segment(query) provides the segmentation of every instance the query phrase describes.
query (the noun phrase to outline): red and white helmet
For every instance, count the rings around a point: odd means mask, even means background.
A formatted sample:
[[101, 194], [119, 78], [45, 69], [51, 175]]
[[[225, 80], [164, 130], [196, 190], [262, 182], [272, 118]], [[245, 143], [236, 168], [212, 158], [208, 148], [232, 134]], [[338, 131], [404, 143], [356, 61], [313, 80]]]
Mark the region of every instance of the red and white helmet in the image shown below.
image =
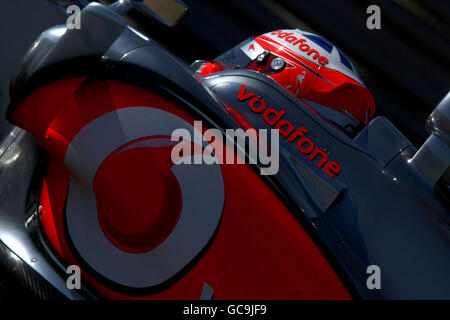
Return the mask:
[[225, 70], [238, 68], [254, 70], [270, 77], [304, 103], [323, 116], [350, 134], [355, 132], [360, 125], [366, 125], [375, 114], [375, 103], [371, 94], [364, 85], [355, 68], [345, 55], [325, 38], [311, 33], [296, 29], [294, 30], [280, 30], [264, 34], [247, 40], [216, 58], [213, 62], [204, 63], [199, 66], [197, 72], [200, 76], [204, 76]]

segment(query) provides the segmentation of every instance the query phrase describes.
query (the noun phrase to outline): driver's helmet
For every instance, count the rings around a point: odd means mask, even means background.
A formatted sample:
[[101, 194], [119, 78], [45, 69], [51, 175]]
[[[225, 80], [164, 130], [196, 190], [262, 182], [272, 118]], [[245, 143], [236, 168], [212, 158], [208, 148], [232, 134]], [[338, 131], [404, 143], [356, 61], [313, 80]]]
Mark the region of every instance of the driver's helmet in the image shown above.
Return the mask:
[[193, 65], [199, 76], [206, 76], [210, 74], [236, 68], [253, 70], [267, 75], [309, 107], [329, 120], [349, 134], [353, 134], [373, 117], [375, 112], [375, 104], [372, 96], [365, 86], [351, 62], [345, 55], [325, 38], [311, 33], [297, 29], [293, 30], [280, 30], [264, 34], [247, 40], [216, 58], [211, 62], [199, 61]]

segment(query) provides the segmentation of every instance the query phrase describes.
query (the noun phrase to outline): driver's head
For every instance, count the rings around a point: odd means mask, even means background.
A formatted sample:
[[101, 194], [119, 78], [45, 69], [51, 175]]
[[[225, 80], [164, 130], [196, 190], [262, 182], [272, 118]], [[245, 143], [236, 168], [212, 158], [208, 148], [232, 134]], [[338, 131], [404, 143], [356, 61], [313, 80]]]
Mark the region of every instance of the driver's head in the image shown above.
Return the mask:
[[353, 133], [360, 125], [365, 125], [374, 116], [375, 108], [374, 99], [363, 83], [353, 65], [345, 55], [325, 38], [311, 33], [296, 29], [294, 30], [280, 30], [264, 34], [247, 40], [216, 58], [213, 62], [200, 65], [197, 73], [202, 76], [230, 69], [237, 68], [253, 70], [267, 75], [296, 97], [326, 118], [349, 133]]

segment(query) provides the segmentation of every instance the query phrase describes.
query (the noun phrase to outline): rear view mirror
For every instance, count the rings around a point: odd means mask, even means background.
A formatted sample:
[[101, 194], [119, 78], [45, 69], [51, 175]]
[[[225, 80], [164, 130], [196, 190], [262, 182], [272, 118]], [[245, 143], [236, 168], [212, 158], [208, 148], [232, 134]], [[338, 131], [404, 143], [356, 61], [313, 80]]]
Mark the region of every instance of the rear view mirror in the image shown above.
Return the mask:
[[156, 19], [160, 22], [168, 26], [172, 27], [176, 25], [184, 16], [188, 12], [188, 7], [180, 1], [176, 0], [144, 0], [142, 3], [137, 1], [132, 1], [138, 3], [135, 6], [137, 10], [146, 15]]
[[427, 129], [430, 134], [431, 135], [418, 151], [411, 161], [412, 163], [419, 171], [426, 180], [433, 185], [448, 174], [450, 165], [450, 91], [433, 111], [427, 121]]
[[[188, 11], [188, 7], [180, 0], [119, 0], [115, 1], [97, 1], [105, 4], [113, 2], [109, 7], [122, 16], [132, 9], [135, 9], [146, 16], [152, 18], [169, 27], [173, 27], [178, 24]], [[70, 5], [77, 5], [82, 8], [86, 7], [89, 3], [95, 1], [81, 0], [48, 0], [66, 7]]]
[[175, 26], [184, 16], [188, 12], [188, 7], [180, 0], [119, 0], [110, 5], [110, 8], [122, 15], [134, 8], [146, 16], [152, 18], [165, 25], [171, 27]]

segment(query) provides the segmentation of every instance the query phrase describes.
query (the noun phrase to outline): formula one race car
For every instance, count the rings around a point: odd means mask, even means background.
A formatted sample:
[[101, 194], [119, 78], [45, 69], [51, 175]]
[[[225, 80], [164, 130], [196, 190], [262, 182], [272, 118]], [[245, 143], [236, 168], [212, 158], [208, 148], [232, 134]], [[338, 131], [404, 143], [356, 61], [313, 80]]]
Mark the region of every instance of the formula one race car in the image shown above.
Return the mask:
[[[169, 26], [177, 22], [187, 9], [180, 1], [171, 2], [170, 16], [140, 2], [128, 0], [106, 5], [79, 0], [81, 29], [58, 25], [42, 33], [26, 54], [10, 85], [11, 100], [6, 117], [15, 127], [0, 143], [0, 292], [13, 297], [89, 299], [441, 299], [450, 299], [450, 167], [450, 93], [438, 105], [426, 123], [430, 136], [419, 150], [386, 118], [375, 115], [375, 102], [348, 57], [323, 37], [299, 30], [279, 30], [246, 40], [212, 61], [195, 61], [190, 67], [155, 42], [129, 26], [122, 16], [133, 7]], [[174, 131], [186, 138], [178, 160], [173, 162], [173, 149], [180, 146], [174, 138]], [[266, 157], [278, 162], [273, 171], [256, 150], [266, 149]], [[242, 143], [230, 132], [254, 132]], [[78, 269], [81, 282], [70, 283]], [[220, 161], [220, 154], [238, 161]]]

